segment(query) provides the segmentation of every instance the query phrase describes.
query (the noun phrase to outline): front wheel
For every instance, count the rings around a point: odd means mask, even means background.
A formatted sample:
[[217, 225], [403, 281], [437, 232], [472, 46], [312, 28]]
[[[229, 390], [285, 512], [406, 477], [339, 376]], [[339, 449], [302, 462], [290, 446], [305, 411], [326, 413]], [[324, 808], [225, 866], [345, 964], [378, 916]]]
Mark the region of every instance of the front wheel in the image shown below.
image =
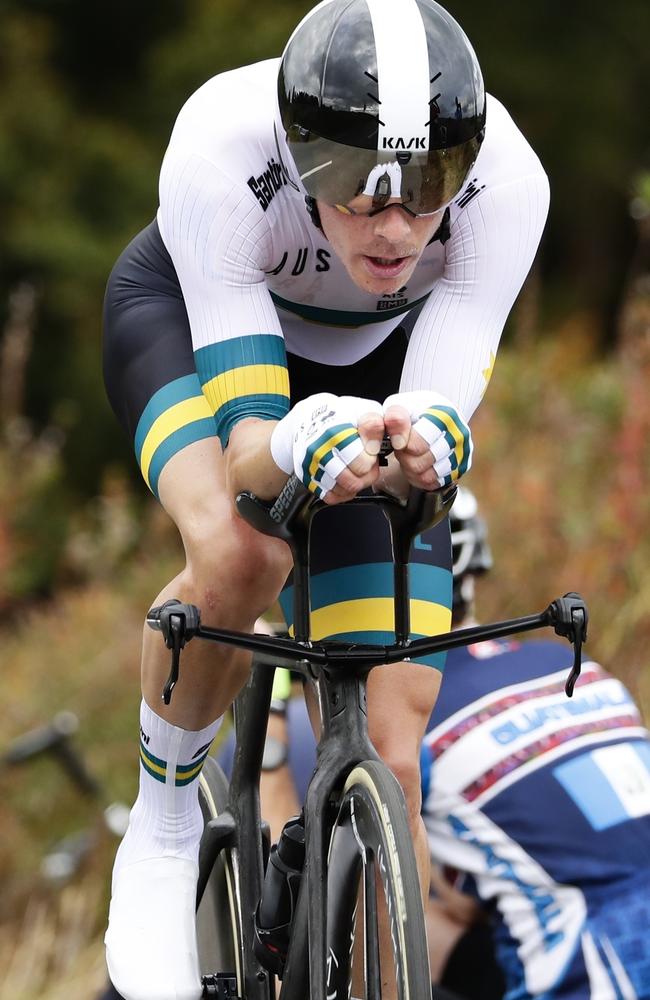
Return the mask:
[[[235, 852], [227, 847], [218, 854], [196, 914], [197, 939], [201, 974], [228, 973], [236, 976], [238, 996], [243, 996], [242, 947], [241, 914], [239, 883]], [[221, 768], [213, 758], [207, 757], [199, 779], [199, 800], [205, 825], [226, 810], [228, 798], [228, 782]]]
[[[356, 766], [347, 778], [338, 814], [332, 830], [327, 870], [328, 913], [327, 922], [327, 1000], [347, 1000], [350, 995], [368, 1000], [397, 996], [399, 1000], [423, 1000], [431, 995], [426, 931], [417, 866], [402, 790], [392, 773], [382, 762], [368, 761]], [[354, 939], [363, 934], [363, 947]], [[354, 952], [354, 973], [350, 958]]]

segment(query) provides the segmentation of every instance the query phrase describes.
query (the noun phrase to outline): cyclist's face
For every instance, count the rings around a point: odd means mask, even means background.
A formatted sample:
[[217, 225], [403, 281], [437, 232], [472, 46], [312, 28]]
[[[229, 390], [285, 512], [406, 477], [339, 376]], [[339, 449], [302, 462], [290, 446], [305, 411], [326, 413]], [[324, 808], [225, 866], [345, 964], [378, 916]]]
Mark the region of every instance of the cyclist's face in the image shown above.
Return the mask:
[[440, 225], [445, 210], [432, 215], [416, 217], [409, 215], [397, 203], [374, 215], [349, 215], [318, 200], [318, 205], [323, 231], [357, 287], [374, 294], [385, 294], [394, 292], [405, 285], [411, 277], [425, 247]]

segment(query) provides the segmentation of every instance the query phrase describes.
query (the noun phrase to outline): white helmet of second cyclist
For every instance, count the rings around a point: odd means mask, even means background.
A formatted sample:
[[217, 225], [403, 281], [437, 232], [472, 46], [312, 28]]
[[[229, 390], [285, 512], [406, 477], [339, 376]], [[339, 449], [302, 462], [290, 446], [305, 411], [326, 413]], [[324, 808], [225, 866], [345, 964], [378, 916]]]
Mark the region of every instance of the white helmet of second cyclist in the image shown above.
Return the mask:
[[469, 574], [474, 575], [484, 573], [492, 568], [493, 562], [491, 551], [487, 539], [487, 526], [480, 514], [475, 496], [465, 487], [459, 485], [455, 501], [449, 515], [451, 534], [454, 582]]
[[482, 76], [476, 56], [460, 25], [434, 0], [324, 0], [304, 17], [291, 36], [282, 57], [278, 80], [279, 115], [297, 177], [310, 197], [344, 209], [354, 203], [354, 211], [377, 212], [395, 197], [414, 215], [430, 215], [444, 208], [460, 191], [479, 152], [485, 129], [486, 105]]

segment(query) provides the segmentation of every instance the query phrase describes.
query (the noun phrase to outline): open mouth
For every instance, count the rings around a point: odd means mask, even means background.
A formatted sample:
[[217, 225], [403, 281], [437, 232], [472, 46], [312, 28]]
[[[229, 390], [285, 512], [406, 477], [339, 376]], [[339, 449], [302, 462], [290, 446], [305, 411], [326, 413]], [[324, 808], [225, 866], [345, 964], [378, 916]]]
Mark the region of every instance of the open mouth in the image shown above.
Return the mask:
[[387, 257], [364, 255], [364, 261], [367, 268], [373, 276], [382, 277], [393, 277], [399, 274], [404, 270], [411, 260], [411, 256], [399, 257]]

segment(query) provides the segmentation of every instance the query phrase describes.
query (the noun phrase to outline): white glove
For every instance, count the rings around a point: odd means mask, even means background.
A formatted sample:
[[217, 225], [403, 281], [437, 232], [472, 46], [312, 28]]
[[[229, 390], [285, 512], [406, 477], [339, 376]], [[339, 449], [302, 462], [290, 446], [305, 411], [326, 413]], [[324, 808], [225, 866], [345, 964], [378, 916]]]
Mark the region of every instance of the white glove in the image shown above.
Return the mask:
[[384, 415], [390, 406], [398, 405], [404, 407], [409, 413], [413, 430], [421, 436], [429, 446], [433, 460], [433, 468], [441, 485], [446, 486], [452, 483], [469, 470], [472, 461], [473, 445], [471, 434], [468, 424], [459, 410], [449, 399], [437, 392], [425, 390], [418, 390], [393, 394], [384, 401], [383, 408]]
[[[370, 412], [382, 415], [382, 405], [377, 401], [349, 396], [339, 397], [326, 391], [311, 396], [295, 405], [273, 430], [270, 443], [272, 457], [280, 469], [287, 473], [294, 472], [307, 488], [322, 498], [333, 488], [338, 477], [365, 449], [357, 430], [357, 424], [361, 416]], [[377, 453], [381, 444], [377, 441]]]

